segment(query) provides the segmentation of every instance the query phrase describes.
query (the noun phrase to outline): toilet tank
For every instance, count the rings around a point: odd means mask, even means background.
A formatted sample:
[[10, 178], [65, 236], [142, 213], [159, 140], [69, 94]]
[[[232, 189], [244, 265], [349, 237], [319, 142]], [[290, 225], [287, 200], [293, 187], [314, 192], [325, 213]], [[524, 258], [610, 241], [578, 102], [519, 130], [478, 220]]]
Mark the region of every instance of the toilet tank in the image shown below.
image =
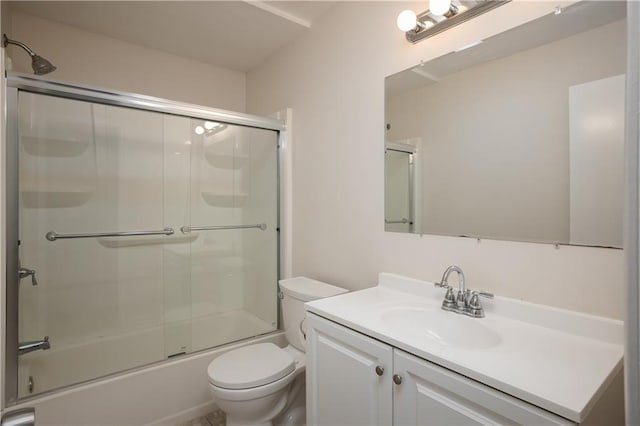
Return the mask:
[[279, 280], [280, 287], [282, 294], [282, 309], [285, 333], [287, 341], [293, 346], [304, 352], [304, 338], [303, 334], [304, 326], [303, 322], [305, 315], [304, 303], [311, 301], [336, 295], [345, 293], [349, 290], [305, 277], [295, 277], [286, 279]]

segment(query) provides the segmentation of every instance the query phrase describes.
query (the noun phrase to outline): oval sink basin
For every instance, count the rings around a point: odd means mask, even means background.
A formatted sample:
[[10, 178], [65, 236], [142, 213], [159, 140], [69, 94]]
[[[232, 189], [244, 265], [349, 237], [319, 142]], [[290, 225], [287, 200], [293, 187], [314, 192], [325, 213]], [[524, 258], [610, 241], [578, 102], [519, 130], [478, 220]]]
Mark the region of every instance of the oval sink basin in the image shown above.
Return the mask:
[[384, 310], [381, 315], [382, 320], [390, 327], [404, 334], [409, 333], [427, 337], [436, 340], [444, 345], [464, 349], [486, 349], [499, 345], [502, 340], [499, 334], [481, 323], [482, 319], [475, 319], [451, 312], [444, 311], [440, 309], [428, 309], [401, 307]]

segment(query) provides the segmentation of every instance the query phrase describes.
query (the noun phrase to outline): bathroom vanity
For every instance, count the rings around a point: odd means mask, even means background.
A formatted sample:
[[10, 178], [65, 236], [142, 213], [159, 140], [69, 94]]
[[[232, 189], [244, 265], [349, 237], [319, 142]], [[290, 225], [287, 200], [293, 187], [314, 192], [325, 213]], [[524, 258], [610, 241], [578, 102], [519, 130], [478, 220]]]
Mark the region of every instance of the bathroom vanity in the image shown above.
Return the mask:
[[608, 424], [616, 424], [616, 416], [622, 416], [620, 405], [607, 402], [604, 407], [593, 408], [604, 394], [610, 395], [620, 384], [623, 350], [623, 324], [619, 321], [498, 297], [483, 301], [486, 318], [473, 318], [442, 310], [441, 305], [445, 292], [431, 283], [382, 273], [377, 287], [307, 303], [307, 424], [547, 424], [562, 425], [588, 423], [596, 416], [604, 415]]

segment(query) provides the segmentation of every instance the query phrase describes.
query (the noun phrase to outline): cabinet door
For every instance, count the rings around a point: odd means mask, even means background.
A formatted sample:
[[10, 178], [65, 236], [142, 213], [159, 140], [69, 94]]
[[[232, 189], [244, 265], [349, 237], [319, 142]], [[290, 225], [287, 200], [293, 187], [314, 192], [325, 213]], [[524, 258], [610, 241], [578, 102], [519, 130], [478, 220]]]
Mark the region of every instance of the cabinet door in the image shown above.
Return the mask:
[[394, 353], [394, 370], [402, 379], [401, 385], [394, 384], [393, 424], [398, 425], [511, 425], [515, 424], [530, 425], [570, 425], [574, 424], [565, 419], [552, 414], [544, 410], [451, 371], [396, 349]]
[[391, 347], [354, 331], [307, 312], [307, 341], [306, 345], [307, 363], [306, 377], [307, 385], [307, 425], [387, 425], [392, 423], [392, 388], [391, 384], [393, 355]]

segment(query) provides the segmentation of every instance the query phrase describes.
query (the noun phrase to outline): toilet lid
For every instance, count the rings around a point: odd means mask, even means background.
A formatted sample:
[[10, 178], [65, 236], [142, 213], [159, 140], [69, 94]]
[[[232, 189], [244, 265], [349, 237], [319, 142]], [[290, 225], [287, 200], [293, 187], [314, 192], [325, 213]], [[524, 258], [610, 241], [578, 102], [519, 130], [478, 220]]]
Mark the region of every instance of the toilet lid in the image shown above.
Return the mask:
[[250, 345], [224, 353], [211, 362], [207, 370], [210, 382], [216, 386], [229, 389], [245, 389], [259, 386], [273, 382], [293, 372], [296, 367], [293, 358], [286, 352], [272, 343], [260, 343]]

